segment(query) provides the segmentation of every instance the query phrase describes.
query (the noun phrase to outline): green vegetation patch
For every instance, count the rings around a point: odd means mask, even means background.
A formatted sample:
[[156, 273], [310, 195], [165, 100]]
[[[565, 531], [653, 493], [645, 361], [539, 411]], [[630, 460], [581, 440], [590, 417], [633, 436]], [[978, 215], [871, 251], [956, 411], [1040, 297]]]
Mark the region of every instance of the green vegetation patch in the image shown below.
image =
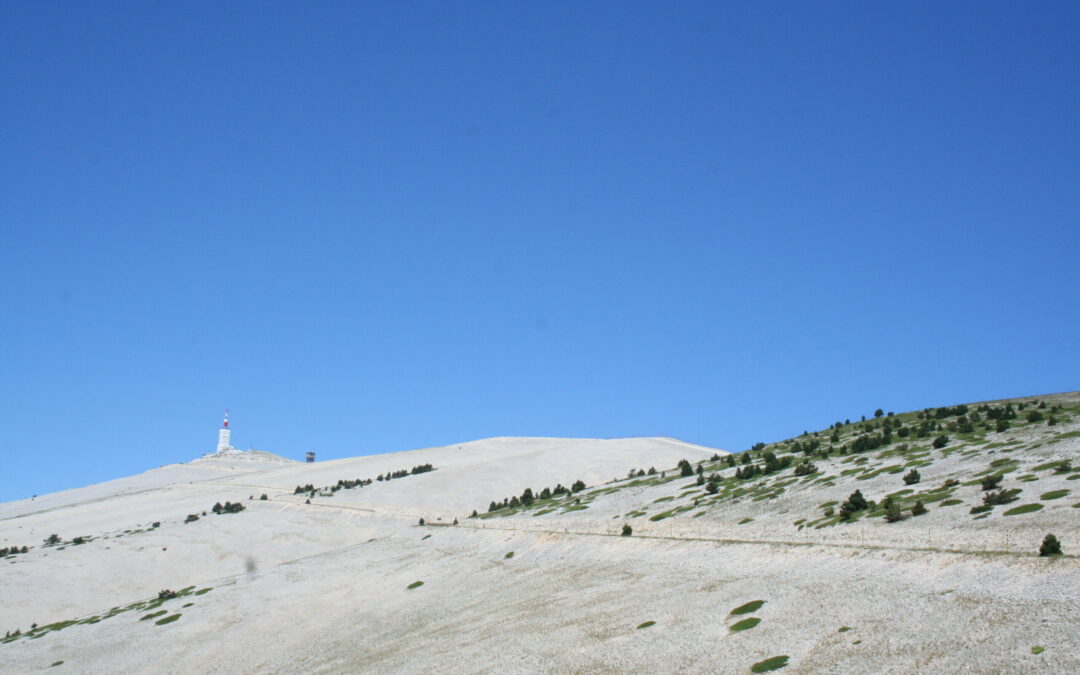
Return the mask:
[[838, 631], [839, 633], [843, 633], [851, 630], [851, 627], [847, 626], [841, 626]]
[[944, 507], [953, 505], [962, 504], [964, 501], [957, 499], [949, 499], [942, 502], [939, 506]]
[[424, 583], [423, 581], [415, 581], [407, 586], [407, 590], [411, 590], [419, 587], [425, 584]]
[[1017, 507], [1004, 512], [1005, 516], [1017, 515], [1034, 512], [1043, 509], [1043, 505], [1039, 503], [1035, 503], [1031, 504], [1028, 504]]
[[1045, 649], [1044, 647], [1040, 645], [1036, 645], [1031, 648], [1031, 653], [1037, 655], [1042, 653], [1046, 650]]
[[511, 559], [514, 557], [515, 553], [513, 551], [509, 551], [511, 552], [507, 552], [504, 556], [504, 559]]
[[56, 667], [61, 665], [65, 662], [62, 660], [60, 661], [58, 661], [51, 664], [50, 667]]
[[650, 521], [659, 521], [672, 516], [675, 513], [672, 511], [666, 511], [654, 515], [649, 518]]
[[746, 603], [732, 610], [729, 615], [733, 616], [749, 614], [755, 612], [763, 606], [766, 601], [762, 600], [754, 600]]
[[736, 524], [740, 524], [739, 525], [748, 523], [754, 520], [752, 517], [748, 517], [741, 520]]
[[203, 595], [213, 590], [212, 587], [207, 587], [194, 592], [193, 595], [194, 595], [198, 596]]
[[1051, 500], [1058, 499], [1070, 494], [1070, 490], [1066, 489], [1059, 489], [1042, 494], [1040, 498], [1042, 500]]
[[1030, 470], [1036, 471], [1040, 471], [1057, 468], [1059, 465], [1063, 464], [1065, 460], [1060, 460], [1056, 461], [1049, 462], [1035, 466]]
[[739, 621], [729, 627], [729, 630], [733, 632], [737, 632], [750, 629], [758, 625], [761, 621], [761, 619], [756, 617], [750, 617]]
[[644, 629], [652, 626], [656, 624], [656, 621], [652, 620], [648, 620], [638, 625], [635, 629]]
[[181, 617], [181, 613], [177, 613], [162, 619], [155, 622], [156, 625], [163, 625], [171, 623], [177, 621]]
[[762, 673], [780, 669], [788, 665], [789, 655], [781, 655], [772, 657], [756, 663], [750, 669], [752, 673]]
[[167, 610], [161, 610], [156, 612], [145, 615], [139, 619], [143, 621], [153, 619], [160, 616], [168, 613]]

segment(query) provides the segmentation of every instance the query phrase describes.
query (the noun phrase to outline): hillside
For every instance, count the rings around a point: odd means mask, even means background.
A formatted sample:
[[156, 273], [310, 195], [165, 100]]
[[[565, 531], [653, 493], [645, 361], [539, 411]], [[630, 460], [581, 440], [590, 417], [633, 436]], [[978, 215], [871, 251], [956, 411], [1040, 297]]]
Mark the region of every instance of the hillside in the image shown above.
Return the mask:
[[[1080, 394], [1071, 393], [923, 410], [841, 422], [737, 455], [667, 439], [490, 439], [450, 446], [309, 464], [267, 457], [208, 458], [86, 488], [0, 505], [0, 547], [29, 547], [0, 561], [5, 575], [0, 630], [21, 632], [0, 641], [0, 666], [6, 673], [39, 670], [57, 662], [74, 671], [480, 672], [748, 672], [783, 667], [789, 672], [1077, 671], [1080, 665], [1075, 627], [1080, 619], [1080, 526]], [[1062, 540], [1066, 556], [1039, 557], [1036, 550], [1048, 532]], [[219, 501], [243, 504], [240, 513], [212, 513]], [[843, 507], [857, 489], [868, 503], [865, 508]], [[157, 599], [161, 589], [179, 590], [179, 597]]]

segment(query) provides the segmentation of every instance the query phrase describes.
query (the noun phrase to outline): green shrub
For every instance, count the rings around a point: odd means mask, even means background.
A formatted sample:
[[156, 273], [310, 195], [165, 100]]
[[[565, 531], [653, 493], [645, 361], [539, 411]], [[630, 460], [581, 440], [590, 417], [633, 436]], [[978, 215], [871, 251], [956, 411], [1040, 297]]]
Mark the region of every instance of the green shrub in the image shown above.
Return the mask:
[[424, 583], [423, 581], [415, 581], [407, 586], [407, 590], [411, 590], [419, 587], [425, 584]]
[[632, 527], [628, 524], [624, 524], [621, 532], [621, 536], [627, 537], [632, 535]]
[[904, 519], [903, 512], [898, 501], [891, 496], [886, 498], [884, 505], [884, 517], [887, 522], [897, 522]]
[[1003, 478], [1003, 474], [993, 474], [983, 477], [980, 482], [982, 490], [986, 491], [995, 489], [1000, 483]]
[[945, 435], [941, 435], [934, 439], [933, 444], [934, 449], [941, 449], [947, 446], [950, 439]]
[[903, 480], [906, 485], [911, 485], [919, 483], [921, 479], [921, 477], [917, 469], [913, 468], [903, 477]]
[[911, 512], [913, 516], [918, 516], [926, 514], [928, 511], [922, 501], [918, 499], [914, 505]]
[[1071, 490], [1065, 489], [1061, 489], [1048, 492], [1041, 495], [1040, 499], [1045, 500], [1051, 500], [1060, 498], [1065, 496], [1069, 494]]
[[656, 621], [652, 620], [649, 620], [642, 623], [637, 626], [637, 629], [642, 629], [650, 627], [654, 625], [655, 625]]
[[1046, 557], [1060, 555], [1062, 554], [1062, 549], [1059, 541], [1054, 534], [1048, 534], [1044, 539], [1039, 550], [1039, 555], [1042, 557]]
[[1009, 490], [999, 490], [985, 493], [983, 496], [983, 504], [989, 506], [1002, 505], [1016, 501], [1021, 491], [1020, 489], [1013, 489]]

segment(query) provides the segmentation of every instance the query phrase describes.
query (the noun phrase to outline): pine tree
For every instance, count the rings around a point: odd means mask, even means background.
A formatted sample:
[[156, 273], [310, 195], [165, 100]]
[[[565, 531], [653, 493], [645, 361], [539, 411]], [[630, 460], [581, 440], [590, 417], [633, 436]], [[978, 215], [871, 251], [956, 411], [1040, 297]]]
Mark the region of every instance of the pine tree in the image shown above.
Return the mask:
[[419, 526], [423, 526], [425, 525], [425, 521], [424, 518], [421, 517], [418, 522]]
[[922, 501], [918, 499], [914, 505], [911, 512], [913, 516], [918, 516], [926, 514], [928, 511]]
[[903, 477], [903, 480], [906, 485], [910, 485], [920, 483], [921, 477], [917, 469], [913, 468]]
[[628, 524], [624, 524], [622, 528], [621, 535], [625, 537], [631, 536], [632, 532], [632, 527]]
[[693, 476], [694, 472], [693, 468], [687, 460], [683, 459], [679, 461], [678, 466], [680, 470], [680, 476], [685, 477]]

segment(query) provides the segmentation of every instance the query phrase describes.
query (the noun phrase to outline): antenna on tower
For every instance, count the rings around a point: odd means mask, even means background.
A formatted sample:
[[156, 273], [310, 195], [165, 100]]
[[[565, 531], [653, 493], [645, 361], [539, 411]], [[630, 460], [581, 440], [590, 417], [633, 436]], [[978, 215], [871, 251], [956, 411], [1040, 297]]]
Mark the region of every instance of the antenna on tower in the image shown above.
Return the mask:
[[228, 410], [226, 409], [225, 411], [223, 424], [223, 428], [227, 428], [229, 426], [228, 417]]

